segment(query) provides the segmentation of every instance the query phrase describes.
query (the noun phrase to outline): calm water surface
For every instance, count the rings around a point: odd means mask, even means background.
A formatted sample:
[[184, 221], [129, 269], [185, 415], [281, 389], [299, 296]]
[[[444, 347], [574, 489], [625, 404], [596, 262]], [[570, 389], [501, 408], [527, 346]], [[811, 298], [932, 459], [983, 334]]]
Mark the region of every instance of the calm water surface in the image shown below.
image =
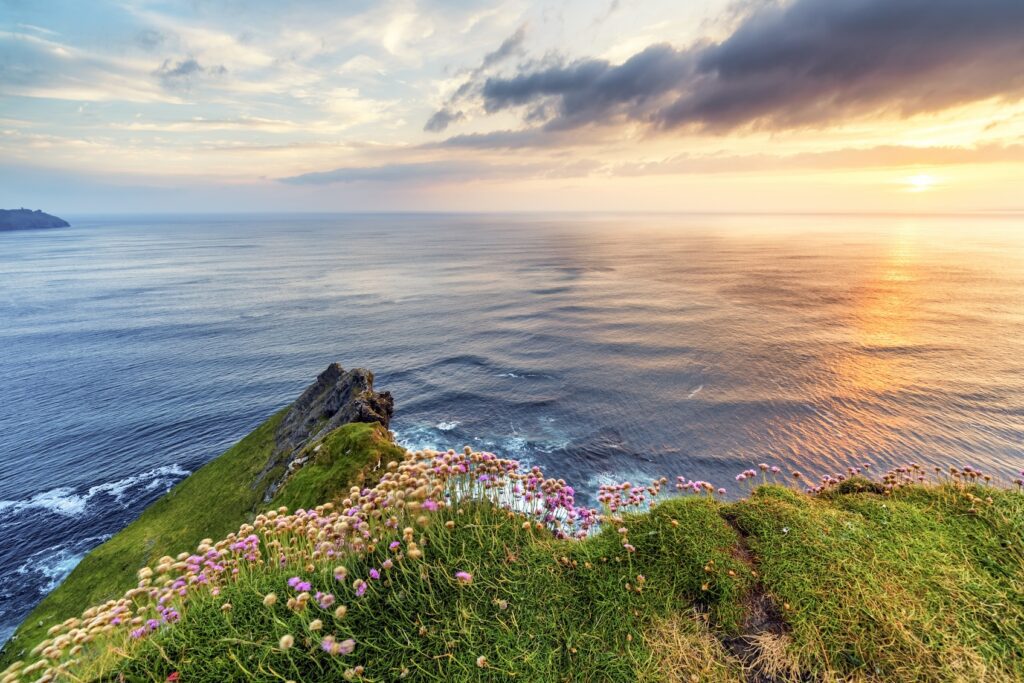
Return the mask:
[[0, 640], [95, 545], [122, 527], [176, 481], [210, 460], [295, 396], [331, 361], [374, 369], [379, 387], [395, 393], [397, 437], [409, 446], [478, 446], [540, 466], [589, 492], [605, 481], [681, 474], [728, 485], [737, 471], [762, 460], [788, 464], [821, 476], [866, 459], [880, 466], [901, 462], [970, 463], [1007, 477], [1024, 464], [1024, 218], [529, 216], [404, 216], [80, 219], [72, 229], [0, 234]]

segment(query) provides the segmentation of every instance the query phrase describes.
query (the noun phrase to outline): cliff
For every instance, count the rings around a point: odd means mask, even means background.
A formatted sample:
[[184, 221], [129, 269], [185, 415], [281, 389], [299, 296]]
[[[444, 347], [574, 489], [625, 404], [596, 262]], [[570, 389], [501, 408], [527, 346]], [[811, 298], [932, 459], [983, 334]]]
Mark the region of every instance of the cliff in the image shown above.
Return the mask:
[[8, 210], [0, 209], [0, 231], [8, 230], [39, 229], [69, 227], [69, 223], [57, 217], [38, 210], [34, 211], [22, 208]]
[[164, 555], [196, 546], [204, 537], [221, 537], [253, 518], [259, 510], [279, 505], [310, 506], [333, 499], [352, 482], [360, 482], [368, 471], [401, 456], [403, 451], [393, 444], [387, 429], [394, 408], [390, 394], [373, 390], [373, 374], [360, 368], [346, 372], [336, 363], [329, 366], [295, 403], [275, 414], [229, 450], [192, 474], [142, 513], [136, 521], [88, 554], [64, 581], [33, 610], [2, 651], [2, 662], [24, 654], [25, 645], [37, 643], [53, 622], [119, 595], [135, 585], [135, 571]]
[[578, 505], [568, 483], [488, 452], [404, 453], [385, 436], [392, 401], [372, 390], [372, 374], [331, 367], [289, 408], [280, 412], [225, 454], [195, 473], [87, 559], [23, 626], [16, 649], [25, 660], [0, 674], [3, 682], [56, 680], [115, 681], [562, 681], [1024, 681], [1024, 476], [1008, 486], [974, 468], [931, 470], [914, 463], [868, 478], [856, 466], [818, 486], [803, 487], [802, 475], [763, 463], [736, 476], [748, 496], [725, 503], [709, 483], [683, 479], [601, 486], [599, 511]]

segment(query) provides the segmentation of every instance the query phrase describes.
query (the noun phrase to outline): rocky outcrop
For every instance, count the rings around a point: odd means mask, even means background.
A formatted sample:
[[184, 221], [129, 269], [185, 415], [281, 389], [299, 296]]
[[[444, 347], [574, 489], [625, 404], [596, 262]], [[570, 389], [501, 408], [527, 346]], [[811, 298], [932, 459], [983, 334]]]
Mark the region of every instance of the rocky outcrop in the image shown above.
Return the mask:
[[0, 209], [0, 230], [42, 229], [47, 228], [69, 227], [69, 223], [57, 217], [38, 210], [34, 211], [22, 208], [9, 210]]
[[269, 501], [285, 482], [295, 460], [299, 458], [304, 448], [339, 427], [352, 422], [377, 423], [388, 429], [395, 402], [389, 392], [376, 392], [373, 388], [373, 372], [359, 368], [345, 371], [338, 363], [331, 363], [291, 406], [275, 432], [275, 446], [270, 458], [253, 485], [257, 486], [270, 475], [276, 478], [266, 489], [265, 501]]

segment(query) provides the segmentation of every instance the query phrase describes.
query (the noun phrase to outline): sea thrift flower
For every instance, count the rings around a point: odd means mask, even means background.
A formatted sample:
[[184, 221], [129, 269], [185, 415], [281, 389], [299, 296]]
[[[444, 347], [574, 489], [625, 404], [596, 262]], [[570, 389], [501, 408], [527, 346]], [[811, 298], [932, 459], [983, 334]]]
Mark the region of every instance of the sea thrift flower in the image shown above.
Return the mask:
[[487, 658], [481, 654], [476, 661], [476, 665], [480, 668], [486, 668], [488, 664]]
[[269, 593], [264, 597], [263, 602], [264, 606], [270, 607], [276, 604], [278, 598], [275, 593]]
[[279, 643], [280, 649], [287, 650], [291, 648], [294, 644], [294, 638], [291, 634], [286, 634], [281, 637]]
[[313, 631], [317, 631], [321, 630], [323, 626], [323, 622], [319, 619], [314, 619], [308, 626], [309, 630]]
[[464, 571], [460, 571], [455, 574], [455, 577], [460, 583], [468, 585], [468, 584], [472, 583], [473, 577], [470, 573]]
[[380, 578], [380, 573], [376, 568], [372, 568], [369, 572], [369, 575], [372, 580], [379, 580]]
[[339, 642], [332, 636], [329, 635], [324, 637], [321, 643], [322, 650], [334, 656], [341, 655], [347, 655], [354, 651], [355, 647], [355, 641], [351, 639], [347, 639]]
[[365, 593], [367, 589], [367, 583], [361, 579], [357, 579], [354, 583], [355, 592], [357, 597], [362, 597]]

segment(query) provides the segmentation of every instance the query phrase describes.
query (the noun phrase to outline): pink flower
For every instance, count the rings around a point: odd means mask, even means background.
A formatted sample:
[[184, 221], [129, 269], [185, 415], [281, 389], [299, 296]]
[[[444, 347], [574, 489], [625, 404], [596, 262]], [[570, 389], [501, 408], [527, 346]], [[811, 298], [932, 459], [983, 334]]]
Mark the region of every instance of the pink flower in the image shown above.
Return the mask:
[[470, 573], [464, 571], [460, 571], [455, 574], [455, 577], [460, 583], [468, 585], [468, 584], [472, 583], [473, 577]]

